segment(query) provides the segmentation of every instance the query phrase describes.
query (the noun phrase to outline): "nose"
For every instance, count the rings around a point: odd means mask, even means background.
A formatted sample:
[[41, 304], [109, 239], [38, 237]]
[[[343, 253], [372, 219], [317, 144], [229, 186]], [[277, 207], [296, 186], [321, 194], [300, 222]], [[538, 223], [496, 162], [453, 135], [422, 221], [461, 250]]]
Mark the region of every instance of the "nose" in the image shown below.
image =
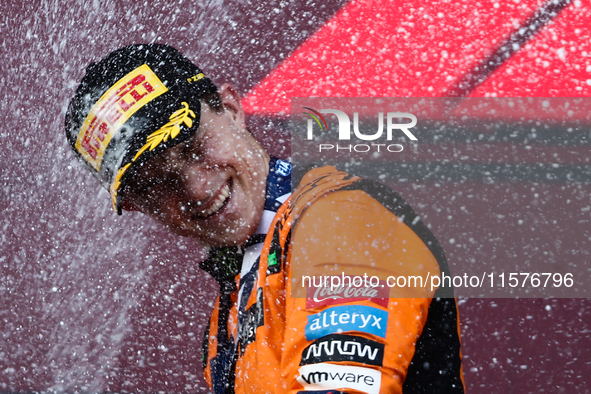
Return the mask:
[[197, 204], [206, 202], [213, 195], [215, 186], [213, 183], [214, 179], [213, 174], [212, 167], [204, 163], [193, 162], [182, 167], [179, 172], [180, 182], [185, 198], [188, 202], [197, 203]]

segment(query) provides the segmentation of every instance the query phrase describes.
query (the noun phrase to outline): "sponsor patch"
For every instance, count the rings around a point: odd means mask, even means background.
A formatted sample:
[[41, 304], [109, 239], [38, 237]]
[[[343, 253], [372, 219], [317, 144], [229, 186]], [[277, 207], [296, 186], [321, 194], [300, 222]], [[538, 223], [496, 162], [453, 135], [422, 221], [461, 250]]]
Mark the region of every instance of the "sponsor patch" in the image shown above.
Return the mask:
[[277, 159], [275, 166], [275, 170], [279, 176], [287, 176], [291, 174], [291, 170], [292, 166], [290, 163], [280, 159]]
[[321, 338], [309, 345], [303, 352], [300, 365], [315, 364], [325, 362], [351, 361], [376, 366], [382, 366], [384, 354], [384, 344], [361, 337], [350, 335], [333, 334]]
[[366, 306], [356, 305], [349, 305], [332, 307], [313, 315], [307, 316], [307, 324], [305, 330], [305, 335], [307, 340], [313, 340], [330, 334], [339, 333], [347, 331], [359, 331], [385, 338], [388, 318], [388, 312], [380, 309]]
[[321, 363], [321, 364], [306, 365], [299, 368], [300, 376], [296, 379], [307, 389], [334, 389], [349, 388], [361, 391], [370, 394], [379, 394], [381, 382], [381, 373], [377, 370], [368, 368]]
[[378, 287], [368, 286], [364, 286], [358, 287], [351, 284], [344, 286], [335, 287], [334, 290], [331, 286], [321, 287], [308, 287], [306, 290], [306, 308], [311, 309], [316, 307], [342, 304], [352, 302], [367, 300], [386, 308], [389, 300], [389, 289], [385, 281], [380, 281]]
[[168, 90], [148, 65], [144, 64], [129, 73], [113, 85], [95, 104], [90, 111], [82, 126], [75, 145], [77, 150], [91, 166], [99, 172], [105, 150], [113, 136], [132, 115], [149, 102]]
[[268, 258], [267, 276], [281, 272], [280, 252], [280, 249], [276, 249], [278, 250], [274, 250], [269, 253]]
[[241, 328], [240, 337], [240, 356], [242, 356], [247, 346], [256, 340], [256, 329], [264, 324], [263, 294], [262, 288], [257, 288], [257, 302], [245, 311], [244, 322]]

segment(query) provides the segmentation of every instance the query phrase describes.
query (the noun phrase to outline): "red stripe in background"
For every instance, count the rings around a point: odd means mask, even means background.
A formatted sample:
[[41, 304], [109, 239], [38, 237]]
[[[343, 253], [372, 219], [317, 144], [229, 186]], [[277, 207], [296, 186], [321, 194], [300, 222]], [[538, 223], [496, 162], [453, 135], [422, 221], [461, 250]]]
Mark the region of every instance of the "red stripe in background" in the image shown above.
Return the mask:
[[507, 96], [516, 97], [520, 96], [539, 97], [591, 97], [591, 6], [588, 2], [574, 1], [551, 21], [531, 40], [500, 67], [481, 85], [470, 96]]
[[356, 97], [361, 96], [441, 96], [459, 81], [483, 59], [489, 56], [515, 29], [527, 21], [545, 2], [538, 0], [529, 0], [518, 2], [483, 2], [479, 5], [467, 0], [445, 3], [359, 0], [349, 3], [246, 95], [242, 104], [248, 114], [289, 114], [290, 97], [328, 96]]

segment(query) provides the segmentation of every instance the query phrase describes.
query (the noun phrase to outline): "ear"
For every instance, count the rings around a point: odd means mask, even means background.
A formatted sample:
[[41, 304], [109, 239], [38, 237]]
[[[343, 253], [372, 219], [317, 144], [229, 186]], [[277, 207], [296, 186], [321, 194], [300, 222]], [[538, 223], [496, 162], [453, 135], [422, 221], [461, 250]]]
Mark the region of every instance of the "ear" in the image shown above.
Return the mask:
[[241, 129], [246, 129], [245, 116], [244, 111], [241, 104], [241, 98], [237, 90], [231, 85], [225, 82], [220, 88], [219, 93], [223, 104], [225, 109], [229, 112], [237, 126]]

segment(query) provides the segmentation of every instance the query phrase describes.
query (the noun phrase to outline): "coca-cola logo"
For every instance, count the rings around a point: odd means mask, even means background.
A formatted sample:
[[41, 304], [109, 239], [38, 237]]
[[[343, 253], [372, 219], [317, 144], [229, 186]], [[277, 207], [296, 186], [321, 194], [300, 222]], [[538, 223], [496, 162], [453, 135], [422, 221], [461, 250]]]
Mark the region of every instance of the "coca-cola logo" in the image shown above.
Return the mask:
[[307, 287], [307, 298], [306, 305], [307, 309], [322, 306], [339, 304], [357, 301], [368, 300], [385, 307], [387, 307], [389, 292], [385, 282], [381, 281], [377, 286], [354, 286], [351, 284], [334, 287], [329, 286], [325, 287]]
[[342, 286], [338, 287], [333, 290], [329, 287], [320, 287], [316, 289], [313, 298], [315, 302], [321, 302], [326, 299], [355, 298], [371, 298], [376, 297], [378, 293], [377, 288], [371, 287], [355, 287], [351, 285], [347, 286]]

